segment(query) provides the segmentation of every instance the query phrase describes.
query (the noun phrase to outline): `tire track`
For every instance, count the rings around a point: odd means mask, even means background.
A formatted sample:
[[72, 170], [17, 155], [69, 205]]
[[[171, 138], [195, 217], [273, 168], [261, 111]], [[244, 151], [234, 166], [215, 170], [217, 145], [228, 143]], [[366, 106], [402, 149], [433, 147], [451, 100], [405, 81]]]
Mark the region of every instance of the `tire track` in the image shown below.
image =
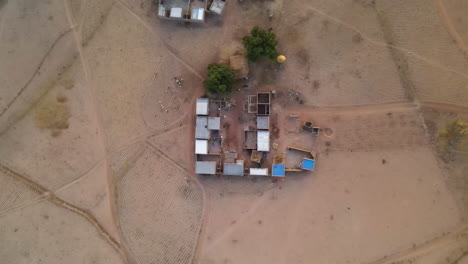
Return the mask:
[[74, 29], [74, 25], [71, 25], [71, 27], [59, 34], [59, 35], [53, 43], [49, 48], [44, 56], [43, 56], [34, 72], [23, 86], [8, 104], [7, 104], [5, 108], [1, 110], [0, 114], [0, 118], [5, 114], [8, 109], [12, 106], [21, 95], [29, 86], [41, 69], [44, 64], [46, 60], [62, 38]]
[[[459, 247], [463, 252], [458, 256], [451, 262], [448, 261], [443, 263], [456, 263], [466, 255], [468, 251], [468, 243], [466, 238], [468, 234], [468, 225], [464, 225], [460, 226], [451, 232], [441, 235], [423, 243], [418, 246], [413, 246], [412, 248], [406, 249], [367, 263], [365, 264], [387, 264], [408, 263], [412, 263], [410, 261], [429, 253], [436, 251], [445, 245], [455, 242], [456, 243], [460, 243], [464, 241], [466, 244]], [[451, 256], [447, 256], [446, 260], [450, 259]]]
[[442, 0], [436, 0], [436, 4], [438, 11], [439, 9], [440, 16], [448, 31], [451, 36], [452, 36], [459, 47], [465, 55], [466, 56], [468, 56], [468, 48], [466, 44], [464, 43], [463, 39], [455, 28], [453, 24], [450, 19], [450, 17]]
[[53, 193], [48, 190], [44, 187], [34, 182], [28, 178], [9, 168], [1, 164], [0, 165], [0, 171], [1, 171], [28, 186], [29, 188], [38, 193], [45, 199], [59, 206], [76, 213], [84, 218], [91, 223], [104, 238], [108, 242], [116, 249], [121, 256], [124, 256], [121, 246], [103, 227], [91, 213], [84, 210], [76, 206], [65, 201], [58, 197]]

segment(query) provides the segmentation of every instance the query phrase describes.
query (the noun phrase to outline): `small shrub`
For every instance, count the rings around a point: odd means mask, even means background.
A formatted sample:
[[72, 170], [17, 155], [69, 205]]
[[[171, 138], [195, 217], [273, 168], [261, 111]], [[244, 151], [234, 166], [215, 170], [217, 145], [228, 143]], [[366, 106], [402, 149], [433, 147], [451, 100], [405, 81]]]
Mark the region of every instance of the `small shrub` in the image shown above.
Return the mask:
[[207, 91], [211, 93], [220, 94], [225, 94], [231, 92], [235, 79], [234, 72], [229, 66], [221, 64], [213, 63], [208, 66], [208, 78], [204, 82], [204, 86]]
[[264, 29], [258, 27], [254, 27], [249, 35], [242, 38], [243, 44], [247, 51], [247, 56], [250, 61], [257, 61], [261, 57], [267, 57], [271, 59], [275, 59], [279, 54], [276, 48], [278, 42], [274, 33]]
[[35, 113], [35, 119], [37, 127], [49, 129], [54, 130], [60, 130], [67, 129], [69, 126], [70, 111], [67, 105], [62, 103], [59, 103], [55, 101], [48, 100], [39, 105], [39, 106]]

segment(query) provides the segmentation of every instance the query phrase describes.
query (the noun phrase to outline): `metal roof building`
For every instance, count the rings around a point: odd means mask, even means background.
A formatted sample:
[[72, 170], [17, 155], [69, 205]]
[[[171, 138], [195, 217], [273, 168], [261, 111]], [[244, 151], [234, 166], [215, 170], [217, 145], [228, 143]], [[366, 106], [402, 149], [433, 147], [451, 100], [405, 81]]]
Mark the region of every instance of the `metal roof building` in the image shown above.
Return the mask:
[[270, 135], [269, 131], [257, 131], [257, 150], [259, 151], [263, 151], [267, 152], [269, 151]]
[[197, 116], [196, 119], [196, 125], [195, 134], [195, 138], [200, 139], [209, 139], [210, 135], [210, 131], [208, 129], [208, 121], [207, 117], [203, 116]]
[[182, 18], [182, 10], [183, 12], [182, 8], [178, 7], [172, 7], [170, 10], [170, 17], [173, 18]]
[[224, 175], [237, 176], [243, 176], [244, 174], [244, 161], [242, 160], [237, 160], [237, 162], [235, 163], [224, 163], [223, 172]]
[[208, 117], [208, 129], [213, 130], [220, 130], [220, 117], [210, 117], [212, 116]]
[[272, 172], [272, 176], [279, 177], [285, 177], [285, 165], [283, 164], [273, 164]]
[[315, 166], [315, 160], [304, 158], [302, 162], [302, 164], [301, 168], [305, 170], [312, 170], [310, 171], [314, 170]]
[[196, 164], [195, 173], [198, 174], [216, 174], [216, 162], [214, 161], [197, 161]]
[[191, 18], [193, 20], [197, 20], [204, 21], [205, 16], [205, 12], [204, 8], [194, 8], [192, 9]]
[[269, 117], [267, 116], [258, 116], [257, 119], [257, 129], [269, 130]]
[[250, 168], [250, 175], [259, 176], [268, 176], [268, 168]]
[[198, 138], [195, 142], [195, 154], [208, 154], [208, 140], [198, 140]]
[[209, 99], [207, 98], [198, 98], [196, 104], [196, 115], [208, 115], [209, 109]]
[[213, 0], [212, 4], [210, 8], [210, 12], [211, 11], [217, 14], [222, 14], [225, 3], [224, 1], [220, 0]]

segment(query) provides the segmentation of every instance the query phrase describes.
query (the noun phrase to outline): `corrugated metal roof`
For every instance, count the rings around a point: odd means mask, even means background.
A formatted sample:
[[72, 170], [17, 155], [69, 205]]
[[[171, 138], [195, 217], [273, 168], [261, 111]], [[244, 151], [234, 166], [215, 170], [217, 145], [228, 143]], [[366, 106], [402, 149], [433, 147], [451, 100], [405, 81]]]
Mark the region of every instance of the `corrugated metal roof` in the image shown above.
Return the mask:
[[203, 21], [204, 19], [204, 8], [194, 8], [193, 10], [192, 8], [191, 19]]
[[309, 170], [314, 170], [315, 166], [315, 160], [309, 159], [304, 159], [302, 163], [302, 169]]
[[269, 117], [265, 116], [258, 116], [257, 119], [257, 129], [264, 129], [268, 130], [269, 128]]
[[263, 176], [268, 176], [268, 168], [250, 168], [250, 175]]
[[206, 140], [196, 140], [195, 143], [195, 154], [208, 154], [208, 141]]
[[224, 163], [223, 172], [224, 175], [239, 176], [243, 176], [244, 174], [244, 162], [242, 161], [238, 161], [235, 163]]
[[210, 10], [215, 13], [220, 14], [222, 13], [225, 3], [224, 1], [218, 0], [214, 0], [211, 5]]
[[208, 128], [208, 121], [207, 117], [203, 116], [197, 116], [196, 119], [196, 125], [195, 138], [200, 139], [209, 139], [210, 134]]
[[220, 117], [208, 117], [208, 129], [213, 130], [220, 130]]
[[195, 170], [196, 174], [216, 174], [216, 162], [212, 161], [197, 161]]
[[272, 172], [272, 176], [283, 177], [285, 176], [285, 165], [281, 164], [273, 164]]
[[269, 131], [257, 131], [257, 150], [259, 151], [263, 151], [268, 152], [269, 150], [270, 136]]
[[196, 108], [196, 115], [208, 115], [209, 107], [209, 99], [207, 98], [199, 98], [197, 99]]
[[182, 8], [178, 7], [172, 7], [170, 11], [170, 17], [175, 18], [182, 18]]

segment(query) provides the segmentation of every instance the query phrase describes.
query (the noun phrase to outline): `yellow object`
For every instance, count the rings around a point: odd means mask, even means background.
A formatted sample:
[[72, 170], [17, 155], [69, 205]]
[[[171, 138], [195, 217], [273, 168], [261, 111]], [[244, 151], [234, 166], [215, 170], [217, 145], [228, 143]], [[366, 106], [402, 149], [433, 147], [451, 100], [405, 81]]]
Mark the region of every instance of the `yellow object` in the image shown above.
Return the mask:
[[277, 58], [277, 62], [280, 63], [284, 63], [286, 61], [286, 57], [283, 55], [279, 55]]

